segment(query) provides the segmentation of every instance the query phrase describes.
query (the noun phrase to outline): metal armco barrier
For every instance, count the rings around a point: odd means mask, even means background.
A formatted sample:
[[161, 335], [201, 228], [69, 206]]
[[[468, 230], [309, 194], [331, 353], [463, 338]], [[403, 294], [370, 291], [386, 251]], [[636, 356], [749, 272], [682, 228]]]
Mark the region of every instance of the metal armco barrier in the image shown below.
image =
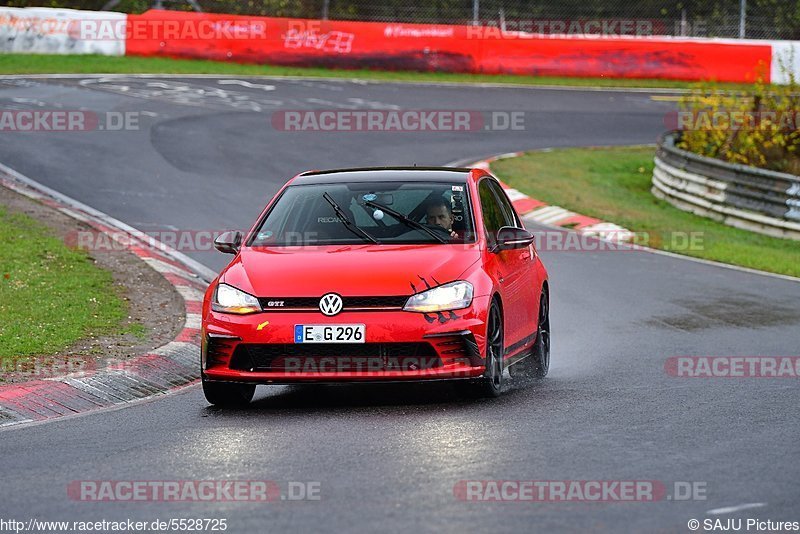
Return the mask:
[[657, 147], [652, 183], [652, 193], [680, 209], [720, 221], [728, 225], [777, 237], [800, 240], [800, 176], [760, 169], [738, 164], [732, 164], [679, 149], [675, 145], [678, 135], [677, 131], [662, 135]]

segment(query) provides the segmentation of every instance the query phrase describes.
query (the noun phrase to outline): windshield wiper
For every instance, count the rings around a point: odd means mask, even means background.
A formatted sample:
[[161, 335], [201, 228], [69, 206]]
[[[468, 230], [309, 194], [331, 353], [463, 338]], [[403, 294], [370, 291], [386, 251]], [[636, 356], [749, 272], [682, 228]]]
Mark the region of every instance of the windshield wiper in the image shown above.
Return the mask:
[[326, 191], [323, 195], [323, 197], [333, 208], [336, 214], [344, 225], [350, 230], [364, 239], [375, 244], [380, 244], [377, 239], [356, 225], [350, 220], [342, 209], [330, 195]]
[[449, 241], [440, 235], [436, 234], [434, 231], [420, 223], [384, 205], [371, 201], [366, 201], [365, 205], [370, 206], [383, 211], [409, 226], [422, 231], [426, 233], [438, 241], [445, 244], [449, 243]]

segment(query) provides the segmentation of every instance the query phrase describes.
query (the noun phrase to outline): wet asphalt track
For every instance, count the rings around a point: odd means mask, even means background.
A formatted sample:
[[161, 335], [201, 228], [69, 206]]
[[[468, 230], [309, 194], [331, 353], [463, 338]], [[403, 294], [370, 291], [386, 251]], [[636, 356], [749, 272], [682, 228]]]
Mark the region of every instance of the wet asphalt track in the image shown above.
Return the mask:
[[[225, 412], [207, 406], [198, 387], [122, 409], [0, 432], [0, 518], [89, 520], [112, 519], [228, 518], [228, 532], [329, 531], [431, 531], [686, 532], [689, 518], [799, 520], [800, 391], [795, 379], [679, 379], [664, 374], [664, 359], [677, 355], [797, 355], [800, 350], [800, 284], [641, 252], [614, 253], [544, 252], [551, 275], [554, 350], [550, 377], [533, 387], [511, 386], [502, 398], [492, 401], [461, 401], [447, 384], [260, 388], [250, 410]], [[0, 80], [0, 108], [80, 109], [142, 112], [139, 131], [67, 133], [0, 133], [0, 161], [38, 181], [143, 230], [245, 228], [280, 185], [297, 171], [314, 168], [415, 163], [425, 165], [537, 147], [651, 143], [664, 128], [664, 116], [674, 105], [640, 93], [353, 83], [333, 81], [249, 80], [256, 85], [221, 83], [217, 79]], [[275, 130], [269, 121], [273, 111], [307, 109], [446, 109], [526, 112], [526, 131], [451, 133], [288, 133]], [[72, 480], [258, 479], [321, 482], [321, 501], [271, 503], [91, 503], [69, 500], [66, 487]], [[694, 481], [707, 484], [707, 500], [647, 503], [464, 503], [453, 497], [453, 485], [463, 479], [618, 480]], [[763, 502], [760, 508], [716, 516], [705, 515], [709, 509]], [[211, 251], [190, 254], [211, 268], [219, 269], [227, 258]]]

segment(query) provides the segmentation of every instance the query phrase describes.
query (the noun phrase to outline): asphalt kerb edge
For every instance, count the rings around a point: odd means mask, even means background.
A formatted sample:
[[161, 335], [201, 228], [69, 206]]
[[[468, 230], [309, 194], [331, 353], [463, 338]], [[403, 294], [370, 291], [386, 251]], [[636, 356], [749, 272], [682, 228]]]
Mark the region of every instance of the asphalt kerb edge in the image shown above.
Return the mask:
[[0, 185], [48, 206], [101, 232], [119, 243], [124, 235], [125, 248], [137, 256], [150, 268], [162, 275], [176, 290], [184, 302], [185, 322], [181, 331], [172, 341], [151, 351], [101, 369], [10, 384], [0, 386], [0, 428], [26, 423], [40, 422], [91, 411], [109, 408], [143, 400], [159, 394], [165, 394], [192, 384], [199, 379], [200, 331], [202, 299], [207, 284], [215, 277], [215, 273], [193, 260], [137, 230], [30, 179], [0, 163]]

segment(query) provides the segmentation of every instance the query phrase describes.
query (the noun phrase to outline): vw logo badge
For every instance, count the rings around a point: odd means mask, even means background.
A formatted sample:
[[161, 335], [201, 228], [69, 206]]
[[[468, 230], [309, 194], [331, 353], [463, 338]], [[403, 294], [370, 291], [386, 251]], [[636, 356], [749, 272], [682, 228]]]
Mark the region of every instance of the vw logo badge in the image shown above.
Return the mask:
[[322, 313], [327, 316], [333, 316], [341, 312], [343, 307], [343, 302], [341, 297], [335, 293], [328, 293], [321, 298], [319, 304], [319, 308]]

